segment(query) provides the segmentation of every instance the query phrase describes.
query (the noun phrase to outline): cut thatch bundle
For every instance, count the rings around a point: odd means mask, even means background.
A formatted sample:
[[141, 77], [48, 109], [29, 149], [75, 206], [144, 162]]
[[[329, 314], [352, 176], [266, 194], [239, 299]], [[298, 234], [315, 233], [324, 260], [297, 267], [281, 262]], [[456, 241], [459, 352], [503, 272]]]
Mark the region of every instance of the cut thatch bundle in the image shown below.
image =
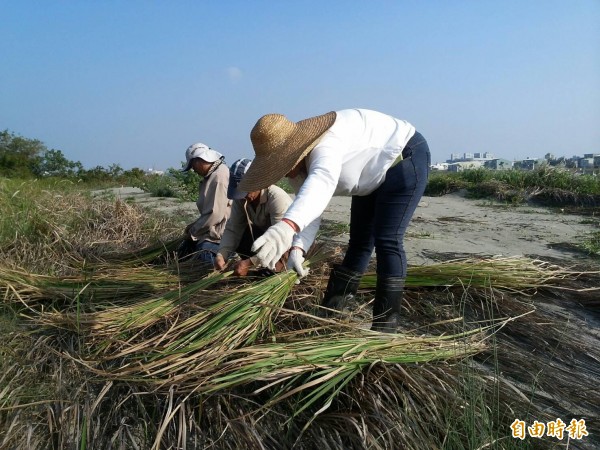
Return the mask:
[[[226, 278], [231, 273], [214, 273], [195, 282], [177, 289], [172, 289], [158, 296], [141, 296], [134, 301], [125, 302], [121, 297], [120, 302], [96, 303], [87, 306], [94, 311], [76, 308], [64, 311], [46, 309], [34, 315], [28, 314], [31, 320], [42, 325], [74, 331], [95, 341], [105, 339], [113, 340], [127, 338], [162, 321], [168, 320], [174, 314], [194, 296]], [[207, 305], [215, 298], [208, 293], [203, 298], [207, 298]]]
[[[411, 288], [436, 287], [481, 288], [485, 289], [490, 288], [520, 293], [531, 292], [541, 288], [565, 289], [565, 282], [576, 280], [587, 272], [573, 270], [540, 260], [523, 257], [509, 257], [507, 258], [469, 258], [452, 260], [434, 264], [408, 267], [406, 282], [406, 287]], [[374, 288], [376, 284], [376, 273], [368, 273], [361, 278], [361, 288]]]
[[113, 268], [104, 272], [84, 273], [80, 275], [59, 277], [32, 273], [22, 270], [5, 267], [0, 267], [0, 293], [7, 302], [17, 302], [30, 306], [37, 302], [51, 303], [58, 302], [61, 308], [70, 303], [77, 302], [91, 301], [99, 303], [106, 302], [118, 303], [122, 299], [140, 297], [170, 287], [177, 286], [179, 282], [178, 277], [162, 269], [148, 266], [142, 266], [133, 268]]

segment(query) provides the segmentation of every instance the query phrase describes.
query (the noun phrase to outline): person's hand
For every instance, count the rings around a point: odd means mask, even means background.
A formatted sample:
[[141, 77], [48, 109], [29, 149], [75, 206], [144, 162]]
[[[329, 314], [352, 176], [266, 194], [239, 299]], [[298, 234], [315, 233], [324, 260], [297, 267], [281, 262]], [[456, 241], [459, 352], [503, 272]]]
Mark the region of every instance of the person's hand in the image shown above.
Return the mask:
[[299, 278], [303, 278], [308, 274], [309, 270], [308, 268], [304, 268], [303, 264], [305, 260], [304, 256], [304, 252], [301, 248], [297, 247], [293, 247], [289, 254], [287, 265], [287, 269], [293, 270], [297, 273]]
[[222, 254], [218, 253], [217, 254], [214, 260], [214, 269], [220, 271], [224, 269], [226, 265], [226, 262]]
[[253, 265], [250, 259], [245, 259], [239, 261], [234, 264], [233, 271], [234, 275], [238, 276], [242, 276], [242, 277], [247, 275], [249, 270]]
[[291, 225], [283, 221], [281, 221], [272, 226], [260, 237], [255, 241], [251, 249], [256, 255], [261, 265], [270, 269], [274, 270], [277, 262], [286, 251], [290, 248], [295, 232]]

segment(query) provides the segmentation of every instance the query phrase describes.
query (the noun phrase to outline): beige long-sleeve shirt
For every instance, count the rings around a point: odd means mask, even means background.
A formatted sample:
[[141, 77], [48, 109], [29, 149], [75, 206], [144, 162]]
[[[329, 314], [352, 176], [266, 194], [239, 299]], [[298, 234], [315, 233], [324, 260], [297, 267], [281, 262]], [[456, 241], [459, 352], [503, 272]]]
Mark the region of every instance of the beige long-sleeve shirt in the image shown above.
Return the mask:
[[196, 203], [200, 216], [192, 225], [190, 229], [190, 235], [196, 240], [201, 242], [207, 240], [213, 242], [219, 243], [223, 235], [227, 221], [230, 215], [231, 209], [231, 202], [227, 197], [227, 189], [229, 181], [229, 170], [224, 163], [219, 165], [215, 171], [207, 177], [203, 178], [199, 186], [199, 196]]
[[292, 202], [291, 197], [282, 189], [273, 185], [261, 191], [258, 205], [254, 207], [248, 203], [246, 199], [237, 200], [233, 201], [231, 215], [226, 225], [225, 231], [220, 243], [219, 252], [226, 260], [231, 254], [235, 252], [240, 243], [246, 228], [253, 225], [264, 232], [269, 227], [279, 222], [283, 217]]

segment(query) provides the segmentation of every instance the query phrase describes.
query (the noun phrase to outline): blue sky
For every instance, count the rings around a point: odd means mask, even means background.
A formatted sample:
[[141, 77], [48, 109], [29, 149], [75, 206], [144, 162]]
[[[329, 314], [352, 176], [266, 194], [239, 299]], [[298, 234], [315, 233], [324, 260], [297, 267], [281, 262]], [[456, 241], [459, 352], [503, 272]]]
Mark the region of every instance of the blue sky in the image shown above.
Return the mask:
[[0, 1], [2, 16], [0, 28], [0, 129], [38, 140], [89, 167], [119, 163], [123, 168], [180, 167], [187, 146], [200, 140], [223, 153], [230, 164], [237, 158], [254, 156], [248, 133], [261, 115], [278, 111], [297, 121], [332, 110], [357, 107], [379, 110], [411, 122], [429, 140], [433, 162], [446, 160], [451, 153], [488, 152], [510, 159], [543, 156], [546, 152], [569, 156], [600, 151], [600, 0], [555, 0], [303, 1], [135, 1]]

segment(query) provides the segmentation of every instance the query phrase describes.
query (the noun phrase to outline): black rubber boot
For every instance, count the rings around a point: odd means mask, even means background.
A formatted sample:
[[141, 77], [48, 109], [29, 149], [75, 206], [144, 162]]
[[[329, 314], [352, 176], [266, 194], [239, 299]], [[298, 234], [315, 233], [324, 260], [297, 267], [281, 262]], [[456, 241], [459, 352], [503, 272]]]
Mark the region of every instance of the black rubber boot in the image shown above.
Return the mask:
[[[348, 269], [340, 265], [335, 265], [331, 270], [326, 291], [322, 303], [322, 307], [342, 311], [349, 301], [353, 299], [358, 289], [362, 274]], [[332, 316], [333, 312], [324, 309], [320, 309], [319, 315], [326, 317]]]
[[388, 333], [396, 333], [399, 325], [404, 286], [404, 278], [398, 277], [384, 277], [378, 276], [373, 311], [373, 322], [370, 330]]

